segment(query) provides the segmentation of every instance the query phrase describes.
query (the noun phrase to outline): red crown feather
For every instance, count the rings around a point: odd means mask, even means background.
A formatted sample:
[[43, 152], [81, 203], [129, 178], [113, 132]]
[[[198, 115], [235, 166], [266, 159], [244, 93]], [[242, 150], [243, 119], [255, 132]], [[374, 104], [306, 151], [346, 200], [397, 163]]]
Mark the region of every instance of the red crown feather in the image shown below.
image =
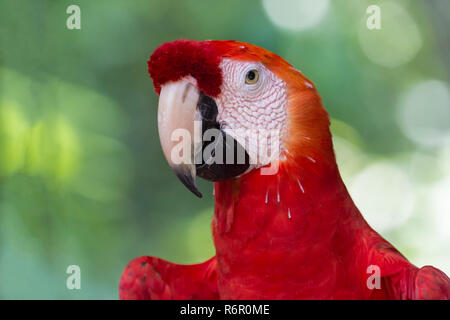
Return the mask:
[[222, 82], [221, 70], [219, 66], [221, 58], [214, 46], [208, 44], [208, 41], [180, 40], [165, 43], [158, 47], [150, 57], [148, 64], [148, 70], [153, 81], [156, 92], [159, 94], [163, 84], [170, 81], [176, 81], [186, 76], [190, 75], [196, 79], [199, 89], [209, 96], [215, 97], [220, 94], [220, 89]]

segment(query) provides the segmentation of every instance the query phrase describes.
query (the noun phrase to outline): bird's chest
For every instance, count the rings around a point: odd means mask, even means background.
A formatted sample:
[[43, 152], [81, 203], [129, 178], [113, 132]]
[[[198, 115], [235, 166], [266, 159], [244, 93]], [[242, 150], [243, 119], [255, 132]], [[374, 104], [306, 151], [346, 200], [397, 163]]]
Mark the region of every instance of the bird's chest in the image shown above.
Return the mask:
[[288, 212], [278, 205], [269, 210], [254, 203], [246, 206], [241, 205], [224, 207], [217, 210], [213, 223], [213, 232], [218, 264], [218, 281], [221, 297], [227, 299], [314, 299], [349, 298], [363, 298], [359, 279], [350, 273], [356, 273], [346, 262], [344, 257], [336, 251], [333, 245], [333, 232], [325, 232], [328, 224], [310, 218], [308, 224], [302, 212], [294, 210]]
[[233, 254], [217, 251], [218, 275], [218, 285], [221, 298], [226, 299], [361, 299], [366, 297], [358, 277], [347, 268], [344, 262], [323, 248], [314, 248], [307, 254], [293, 248], [289, 250], [279, 250], [265, 243], [256, 241], [246, 247], [241, 247]]

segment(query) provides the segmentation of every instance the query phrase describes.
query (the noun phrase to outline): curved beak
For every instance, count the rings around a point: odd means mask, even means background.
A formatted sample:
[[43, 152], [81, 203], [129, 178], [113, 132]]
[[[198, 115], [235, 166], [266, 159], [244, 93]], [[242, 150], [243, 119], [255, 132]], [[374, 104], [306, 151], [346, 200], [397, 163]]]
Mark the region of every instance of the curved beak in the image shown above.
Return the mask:
[[198, 148], [201, 147], [201, 127], [196, 126], [195, 121], [198, 116], [197, 107], [200, 96], [200, 92], [196, 86], [186, 79], [183, 79], [176, 82], [170, 82], [161, 87], [158, 109], [158, 129], [163, 152], [168, 163], [177, 176], [186, 187], [197, 196], [201, 198], [202, 196], [196, 185], [196, 169], [194, 156]]

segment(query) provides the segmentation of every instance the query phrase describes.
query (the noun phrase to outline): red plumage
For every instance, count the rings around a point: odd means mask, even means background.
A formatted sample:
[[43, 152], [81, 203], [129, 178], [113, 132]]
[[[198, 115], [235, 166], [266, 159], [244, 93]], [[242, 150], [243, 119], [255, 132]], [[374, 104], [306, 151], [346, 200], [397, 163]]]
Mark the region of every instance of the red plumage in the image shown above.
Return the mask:
[[217, 282], [216, 264], [215, 257], [203, 263], [195, 265], [182, 265], [171, 263], [161, 259], [152, 257], [141, 257], [135, 259], [126, 267], [121, 278], [120, 287], [120, 297], [123, 299], [144, 300], [191, 299], [198, 299], [202, 300], [211, 299], [219, 299], [216, 282]]
[[217, 96], [220, 92], [220, 87], [222, 83], [222, 77], [219, 65], [222, 57], [216, 52], [215, 47], [203, 42], [199, 42], [190, 40], [177, 40], [177, 41], [166, 43], [157, 48], [151, 56], [148, 62], [148, 70], [153, 81], [156, 92], [159, 94], [161, 89], [161, 85], [169, 81], [176, 81], [186, 76], [191, 76], [197, 80], [198, 87], [206, 94], [213, 97]]
[[[215, 211], [212, 225], [216, 256], [202, 264], [183, 266], [152, 257], [142, 257], [131, 261], [123, 273], [120, 283], [120, 298], [125, 299], [358, 299], [450, 299], [450, 280], [444, 273], [430, 266], [418, 269], [368, 225], [353, 202], [340, 176], [333, 150], [328, 116], [315, 89], [305, 77], [277, 55], [252, 45], [233, 41], [210, 41], [202, 42], [183, 41], [165, 44], [156, 50], [149, 61], [149, 68], [157, 92], [165, 82], [191, 75], [197, 79], [199, 88], [212, 95], [220, 93], [221, 76], [216, 75], [221, 58], [260, 61], [287, 84], [289, 130], [285, 145], [289, 152], [286, 160], [281, 161], [277, 175], [260, 175], [260, 168], [233, 180], [215, 183]], [[372, 265], [380, 270], [380, 288], [370, 288], [367, 283]]]

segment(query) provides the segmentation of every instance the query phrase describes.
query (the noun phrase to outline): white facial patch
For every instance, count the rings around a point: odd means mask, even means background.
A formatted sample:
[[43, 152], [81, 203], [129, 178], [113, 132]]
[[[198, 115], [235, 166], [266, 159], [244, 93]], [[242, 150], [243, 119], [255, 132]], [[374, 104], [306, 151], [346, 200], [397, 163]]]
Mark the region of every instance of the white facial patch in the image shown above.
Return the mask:
[[[229, 59], [224, 59], [220, 66], [222, 70], [223, 78], [221, 93], [216, 100], [218, 108], [218, 119], [222, 129], [240, 143], [246, 150], [250, 157], [251, 168], [260, 167], [279, 159], [282, 155], [282, 142], [286, 127], [287, 114], [286, 109], [287, 98], [285, 82], [276, 76], [261, 63], [236, 61]], [[250, 84], [246, 82], [247, 74], [251, 71], [256, 71], [258, 76], [257, 81]]]

